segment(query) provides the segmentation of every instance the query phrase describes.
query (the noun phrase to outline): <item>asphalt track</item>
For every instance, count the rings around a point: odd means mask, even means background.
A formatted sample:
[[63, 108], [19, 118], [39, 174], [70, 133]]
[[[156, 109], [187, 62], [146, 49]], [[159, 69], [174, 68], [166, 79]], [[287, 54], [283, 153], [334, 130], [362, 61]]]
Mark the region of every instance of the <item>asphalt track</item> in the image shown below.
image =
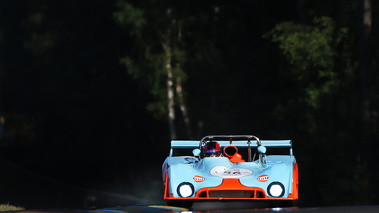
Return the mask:
[[300, 208], [296, 207], [282, 208], [263, 208], [241, 209], [218, 209], [218, 208], [211, 210], [197, 210], [191, 209], [191, 210], [182, 208], [156, 205], [150, 206], [134, 206], [118, 207], [98, 209], [86, 210], [69, 210], [65, 209], [51, 210], [33, 210], [17, 211], [15, 212], [26, 213], [81, 213], [79, 212], [86, 213], [170, 213], [174, 212], [191, 213], [246, 213], [250, 212], [257, 213], [277, 212], [312, 213], [357, 213], [355, 212], [375, 213], [379, 212], [379, 206], [344, 206], [322, 207], [310, 207]]
[[[22, 211], [13, 211], [11, 212], [30, 213], [123, 213], [170, 213], [174, 212], [193, 213], [243, 213], [292, 212], [299, 213], [303, 212], [310, 213], [336, 213], [375, 212], [379, 212], [379, 205], [363, 206], [344, 206], [322, 207], [302, 207], [280, 208], [266, 208], [250, 202], [246, 203], [230, 202], [209, 202], [195, 203], [191, 209], [185, 209], [160, 205], [165, 201], [140, 200], [130, 196], [106, 193], [102, 192], [75, 187], [55, 181], [26, 170], [6, 160], [0, 158], [0, 169], [2, 172], [0, 176], [0, 182], [5, 185], [11, 185], [16, 192], [22, 191], [25, 197], [32, 202], [38, 202], [45, 203], [56, 202], [61, 206], [67, 207], [64, 209], [29, 209]], [[88, 197], [94, 197], [102, 201], [100, 206], [110, 208], [78, 209]], [[9, 198], [5, 199], [2, 193], [0, 197], [4, 199], [2, 203], [8, 202], [8, 200], [20, 200], [20, 193], [17, 193], [14, 199]], [[74, 203], [76, 207], [72, 208], [67, 204]], [[36, 195], [36, 191], [46, 196]], [[20, 206], [29, 206], [23, 203], [17, 205]], [[151, 203], [159, 204], [157, 205], [145, 205]], [[132, 205], [124, 206], [129, 203], [135, 203]], [[123, 207], [111, 207], [113, 206], [121, 206]], [[84, 205], [88, 207], [93, 205]]]

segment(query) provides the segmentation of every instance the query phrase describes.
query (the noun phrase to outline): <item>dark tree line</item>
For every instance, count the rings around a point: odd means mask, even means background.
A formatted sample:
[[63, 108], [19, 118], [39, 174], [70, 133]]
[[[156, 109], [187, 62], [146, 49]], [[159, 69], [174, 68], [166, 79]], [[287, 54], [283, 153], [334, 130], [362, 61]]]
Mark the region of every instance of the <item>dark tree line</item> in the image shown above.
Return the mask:
[[[2, 131], [0, 143], [1, 156], [39, 173], [71, 183], [88, 187], [101, 187], [108, 190], [123, 191], [120, 182], [134, 179], [131, 170], [137, 170], [140, 175], [153, 177], [148, 186], [160, 187], [160, 166], [168, 152], [170, 138], [185, 139], [197, 139], [210, 134], [253, 134], [263, 139], [293, 139], [294, 152], [299, 164], [301, 202], [308, 205], [355, 204], [371, 204], [376, 202], [378, 185], [375, 181], [379, 176], [375, 168], [378, 146], [377, 115], [378, 104], [377, 67], [379, 56], [377, 39], [378, 3], [370, 0], [352, 1], [257, 1], [172, 1], [138, 0], [50, 1], [0, 1], [0, 55], [0, 104]], [[147, 162], [149, 166], [139, 169]], [[109, 188], [113, 184], [118, 187]]]

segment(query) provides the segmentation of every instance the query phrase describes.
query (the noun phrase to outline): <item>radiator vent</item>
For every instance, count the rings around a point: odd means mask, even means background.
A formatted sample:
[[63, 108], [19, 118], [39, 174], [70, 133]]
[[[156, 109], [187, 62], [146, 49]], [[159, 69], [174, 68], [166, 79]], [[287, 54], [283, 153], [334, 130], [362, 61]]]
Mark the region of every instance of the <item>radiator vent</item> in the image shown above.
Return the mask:
[[255, 195], [254, 191], [246, 190], [219, 190], [215, 191], [209, 191], [209, 198], [254, 198], [255, 196]]

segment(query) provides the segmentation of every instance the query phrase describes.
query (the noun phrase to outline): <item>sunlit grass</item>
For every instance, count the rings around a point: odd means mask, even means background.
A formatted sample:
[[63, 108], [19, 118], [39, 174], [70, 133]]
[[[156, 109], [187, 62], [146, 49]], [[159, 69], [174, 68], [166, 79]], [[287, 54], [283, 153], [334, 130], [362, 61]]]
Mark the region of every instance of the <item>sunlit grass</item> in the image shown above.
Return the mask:
[[11, 211], [24, 210], [24, 208], [22, 207], [14, 206], [7, 204], [0, 204], [0, 211]]

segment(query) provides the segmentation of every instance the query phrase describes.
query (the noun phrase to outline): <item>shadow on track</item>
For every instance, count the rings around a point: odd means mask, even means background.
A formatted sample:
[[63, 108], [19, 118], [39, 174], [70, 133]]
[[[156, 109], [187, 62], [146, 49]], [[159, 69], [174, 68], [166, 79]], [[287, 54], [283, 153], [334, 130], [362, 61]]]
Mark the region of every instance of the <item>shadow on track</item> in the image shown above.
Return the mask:
[[257, 213], [278, 212], [313, 213], [356, 213], [361, 212], [370, 213], [379, 212], [379, 206], [344, 206], [322, 207], [314, 207], [300, 208], [296, 207], [280, 208], [263, 208], [241, 209], [215, 209], [213, 205], [213, 210], [204, 210], [198, 211], [193, 209], [191, 210], [176, 207], [164, 206], [156, 206], [137, 206], [117, 207], [100, 209], [86, 210], [43, 210], [29, 211], [31, 210], [23, 211], [17, 211], [20, 213], [47, 213], [45, 212], [54, 213], [76, 213], [80, 212], [85, 213], [105, 213], [103, 212], [112, 213], [164, 213], [180, 213], [178, 212], [187, 213], [250, 213], [252, 212]]

